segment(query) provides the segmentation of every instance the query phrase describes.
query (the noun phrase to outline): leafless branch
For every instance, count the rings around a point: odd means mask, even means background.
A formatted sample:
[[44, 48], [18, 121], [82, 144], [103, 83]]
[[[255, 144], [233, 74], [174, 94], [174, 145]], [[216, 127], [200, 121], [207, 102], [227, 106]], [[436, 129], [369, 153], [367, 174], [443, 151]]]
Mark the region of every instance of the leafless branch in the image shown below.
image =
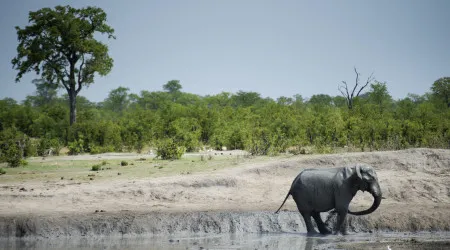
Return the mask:
[[[356, 75], [355, 84], [350, 94], [349, 92], [348, 85], [346, 81], [342, 81], [343, 85], [338, 86], [338, 89], [341, 93], [347, 100], [347, 104], [349, 109], [352, 109], [353, 105], [353, 100], [354, 98], [359, 96], [362, 90], [365, 88], [374, 80], [373, 73], [368, 77], [366, 83], [362, 86], [360, 86], [360, 74], [357, 70], [355, 66], [354, 69]], [[355, 91], [357, 91], [356, 96], [355, 95]]]
[[[356, 67], [354, 67], [354, 69], [356, 76], [355, 85], [353, 89], [351, 94], [351, 98], [355, 97], [354, 96], [355, 91], [359, 84], [359, 77], [360, 73], [358, 73]], [[358, 97], [358, 94], [357, 95]]]
[[[351, 101], [350, 96], [348, 90], [348, 86], [346, 82], [347, 81], [342, 81], [343, 85], [341, 85], [337, 88], [346, 99], [348, 107], [349, 106], [351, 105]], [[345, 89], [345, 93], [344, 91]]]
[[373, 71], [369, 77], [368, 77], [366, 82], [365, 85], [363, 85], [360, 89], [357, 94], [358, 97], [360, 93], [365, 87], [367, 87], [369, 83], [370, 83], [374, 80], [373, 73], [374, 75]]

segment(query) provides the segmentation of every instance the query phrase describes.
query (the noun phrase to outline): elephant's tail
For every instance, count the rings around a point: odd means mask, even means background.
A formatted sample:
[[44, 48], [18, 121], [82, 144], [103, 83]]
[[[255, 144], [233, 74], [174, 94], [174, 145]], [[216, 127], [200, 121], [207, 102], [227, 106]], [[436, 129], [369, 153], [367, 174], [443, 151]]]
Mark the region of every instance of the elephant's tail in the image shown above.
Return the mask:
[[282, 207], [285, 203], [291, 193], [289, 192], [291, 191], [289, 191], [286, 196], [283, 202], [279, 208], [275, 213], [275, 214], [279, 212]]

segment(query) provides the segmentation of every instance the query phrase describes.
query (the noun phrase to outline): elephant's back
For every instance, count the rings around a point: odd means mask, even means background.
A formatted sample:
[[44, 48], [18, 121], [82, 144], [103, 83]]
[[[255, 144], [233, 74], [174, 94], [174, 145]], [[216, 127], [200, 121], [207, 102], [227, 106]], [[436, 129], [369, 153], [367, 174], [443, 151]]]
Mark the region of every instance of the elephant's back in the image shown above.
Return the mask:
[[312, 168], [310, 169], [306, 169], [304, 170], [297, 176], [296, 181], [304, 182], [308, 182], [312, 181], [316, 182], [329, 181], [335, 178], [336, 174], [340, 171], [340, 168], [322, 168], [316, 169]]
[[335, 181], [335, 177], [339, 169], [333, 168], [335, 169], [306, 169], [301, 172], [296, 178], [292, 184], [291, 193], [299, 192], [303, 194], [313, 195], [322, 195], [328, 194], [334, 190]]

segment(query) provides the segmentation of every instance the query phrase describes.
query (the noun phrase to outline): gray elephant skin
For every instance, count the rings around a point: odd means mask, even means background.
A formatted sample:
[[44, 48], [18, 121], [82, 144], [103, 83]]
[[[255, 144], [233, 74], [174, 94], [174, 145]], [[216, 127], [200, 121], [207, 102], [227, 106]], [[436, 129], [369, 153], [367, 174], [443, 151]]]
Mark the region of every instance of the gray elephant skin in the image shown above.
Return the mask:
[[[320, 216], [320, 212], [326, 212], [334, 209], [338, 216], [334, 229], [334, 233], [338, 233], [347, 234], [345, 220], [348, 213], [354, 215], [366, 215], [375, 211], [381, 203], [382, 195], [375, 170], [371, 166], [363, 164], [355, 164], [357, 165], [338, 168], [310, 169], [305, 169], [295, 178], [287, 195], [280, 207], [275, 213], [278, 213], [291, 194], [299, 211], [304, 219], [308, 234], [318, 234], [313, 225], [311, 219], [311, 215], [314, 219], [321, 234], [330, 234], [331, 232], [325, 225]], [[357, 212], [349, 211], [349, 205], [358, 190], [370, 192], [374, 198], [372, 206], [366, 210]]]

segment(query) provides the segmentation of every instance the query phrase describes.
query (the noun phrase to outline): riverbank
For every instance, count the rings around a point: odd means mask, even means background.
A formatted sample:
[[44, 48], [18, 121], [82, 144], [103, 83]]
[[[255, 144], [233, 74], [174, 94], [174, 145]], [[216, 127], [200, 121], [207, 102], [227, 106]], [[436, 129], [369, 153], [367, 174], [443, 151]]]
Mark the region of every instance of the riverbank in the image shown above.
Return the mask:
[[[74, 236], [87, 237], [151, 235], [171, 235], [245, 233], [305, 233], [303, 221], [296, 210], [294, 201], [290, 198], [279, 215], [273, 214], [284, 198], [294, 177], [304, 168], [319, 167], [337, 167], [359, 162], [370, 164], [376, 169], [384, 197], [378, 210], [367, 216], [349, 216], [348, 224], [351, 232], [416, 231], [450, 231], [450, 150], [428, 149], [411, 149], [401, 151], [289, 156], [233, 162], [229, 167], [217, 170], [209, 170], [188, 174], [188, 170], [168, 176], [137, 178], [98, 178], [86, 181], [63, 179], [50, 181], [29, 179], [3, 184], [0, 190], [0, 237], [7, 238], [15, 237], [44, 238]], [[355, 210], [365, 209], [372, 204], [371, 194], [358, 193], [350, 205]], [[143, 157], [136, 155], [136, 161]], [[149, 170], [143, 167], [139, 171]], [[131, 161], [135, 158], [126, 156]], [[87, 170], [86, 175], [92, 173]]]

